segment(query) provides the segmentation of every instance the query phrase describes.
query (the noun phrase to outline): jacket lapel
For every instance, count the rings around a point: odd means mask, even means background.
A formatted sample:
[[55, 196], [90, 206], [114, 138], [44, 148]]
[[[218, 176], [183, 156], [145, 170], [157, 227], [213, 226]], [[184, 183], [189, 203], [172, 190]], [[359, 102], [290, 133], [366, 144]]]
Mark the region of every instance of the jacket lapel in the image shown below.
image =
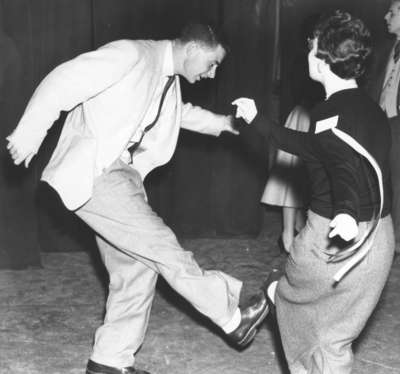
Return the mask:
[[[142, 122], [147, 110], [151, 104], [155, 94], [158, 85], [160, 81], [166, 48], [169, 42], [170, 41], [146, 41], [146, 47], [147, 51], [145, 59], [147, 60], [146, 65], [148, 70], [149, 78], [148, 90], [142, 117], [139, 122]], [[129, 140], [133, 137], [137, 129], [137, 123], [132, 123], [132, 132], [130, 136]]]

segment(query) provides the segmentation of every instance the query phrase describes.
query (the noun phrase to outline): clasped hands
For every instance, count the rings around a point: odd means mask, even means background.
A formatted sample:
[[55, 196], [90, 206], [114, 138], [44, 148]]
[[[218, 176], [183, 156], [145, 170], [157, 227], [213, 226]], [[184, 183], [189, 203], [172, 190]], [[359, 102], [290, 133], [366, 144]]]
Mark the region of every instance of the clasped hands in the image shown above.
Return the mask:
[[[337, 214], [331, 221], [330, 226], [331, 230], [328, 236], [332, 238], [336, 236], [342, 237], [341, 238], [346, 241], [350, 241], [356, 238], [358, 234], [358, 226], [356, 221], [351, 215], [344, 213]], [[253, 99], [241, 97], [233, 101], [231, 105], [236, 105], [236, 110], [235, 117], [244, 119], [246, 123], [250, 124], [254, 119], [257, 115], [258, 111], [254, 100]]]

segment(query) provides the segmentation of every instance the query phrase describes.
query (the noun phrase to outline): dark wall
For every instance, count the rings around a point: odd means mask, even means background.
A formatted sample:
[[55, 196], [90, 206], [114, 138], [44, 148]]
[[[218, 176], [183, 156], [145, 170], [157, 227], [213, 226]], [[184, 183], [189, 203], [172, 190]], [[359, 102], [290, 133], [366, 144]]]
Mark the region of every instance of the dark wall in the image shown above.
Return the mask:
[[[145, 0], [0, 0], [0, 109], [2, 146], [0, 152], [2, 166], [0, 180], [0, 267], [19, 267], [39, 263], [39, 250], [74, 250], [86, 248], [92, 244], [92, 238], [85, 226], [62, 207], [57, 196], [42, 185], [38, 189], [40, 174], [50, 155], [62, 126], [63, 117], [55, 124], [30, 169], [16, 168], [11, 163], [5, 149], [5, 138], [13, 129], [35, 87], [48, 72], [60, 63], [112, 40], [122, 38], [173, 38], [188, 20], [212, 21], [222, 27], [231, 43], [232, 51], [220, 68], [216, 80], [197, 83], [193, 86], [183, 83], [184, 100], [221, 113], [230, 113], [230, 101], [239, 96], [251, 96], [273, 116], [277, 116], [277, 90], [276, 77], [280, 66], [281, 81], [279, 93], [282, 113], [286, 114], [301, 97], [295, 92], [306, 92], [303, 88], [307, 83], [306, 64], [297, 63], [297, 56], [305, 51], [301, 31], [306, 18], [329, 8], [342, 7], [351, 10], [366, 20], [378, 40], [385, 36], [382, 19], [389, 0]], [[217, 139], [182, 131], [175, 156], [168, 165], [154, 171], [146, 180], [151, 204], [166, 222], [181, 235], [253, 235], [259, 232], [261, 221], [261, 209], [259, 200], [267, 175], [267, 159], [257, 160], [245, 150], [239, 140], [231, 135], [223, 135]], [[280, 4], [281, 64], [277, 66], [276, 53], [279, 13]], [[295, 77], [302, 77], [306, 82], [295, 83]]]
[[[5, 138], [15, 127], [26, 105], [36, 86], [48, 71], [60, 63], [92, 47], [91, 24], [91, 2], [84, 1], [59, 0], [55, 1], [37, 0], [33, 1], [23, 0], [0, 0], [0, 84], [1, 90], [0, 96], [1, 140], [0, 155], [2, 167], [0, 177], [0, 268], [22, 268], [27, 266], [40, 264], [39, 250], [52, 238], [57, 242], [58, 235], [71, 237], [60, 228], [56, 228], [57, 235], [49, 235], [54, 227], [46, 224], [49, 219], [47, 215], [43, 215], [38, 189], [40, 175], [50, 137], [42, 148], [40, 157], [35, 158], [29, 169], [14, 166], [11, 162], [5, 146], [6, 142]], [[49, 201], [50, 197], [45, 196], [45, 200]], [[67, 218], [62, 219], [73, 222]]]

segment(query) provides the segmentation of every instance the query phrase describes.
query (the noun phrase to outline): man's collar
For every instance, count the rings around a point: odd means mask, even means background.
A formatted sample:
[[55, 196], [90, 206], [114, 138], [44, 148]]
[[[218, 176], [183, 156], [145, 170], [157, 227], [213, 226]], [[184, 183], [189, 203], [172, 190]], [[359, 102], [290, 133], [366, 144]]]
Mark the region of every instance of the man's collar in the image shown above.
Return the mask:
[[174, 66], [172, 48], [172, 42], [168, 42], [164, 56], [163, 68], [162, 69], [162, 74], [166, 76], [171, 76], [175, 74], [174, 71]]

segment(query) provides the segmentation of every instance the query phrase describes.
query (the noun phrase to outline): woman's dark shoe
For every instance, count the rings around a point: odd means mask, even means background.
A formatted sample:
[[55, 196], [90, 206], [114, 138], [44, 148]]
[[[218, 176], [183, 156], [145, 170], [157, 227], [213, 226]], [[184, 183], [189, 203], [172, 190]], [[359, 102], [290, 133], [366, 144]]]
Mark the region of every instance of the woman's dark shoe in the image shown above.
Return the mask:
[[150, 374], [149, 372], [141, 370], [138, 370], [133, 367], [117, 368], [105, 365], [99, 364], [91, 360], [89, 360], [87, 365], [86, 374]]

